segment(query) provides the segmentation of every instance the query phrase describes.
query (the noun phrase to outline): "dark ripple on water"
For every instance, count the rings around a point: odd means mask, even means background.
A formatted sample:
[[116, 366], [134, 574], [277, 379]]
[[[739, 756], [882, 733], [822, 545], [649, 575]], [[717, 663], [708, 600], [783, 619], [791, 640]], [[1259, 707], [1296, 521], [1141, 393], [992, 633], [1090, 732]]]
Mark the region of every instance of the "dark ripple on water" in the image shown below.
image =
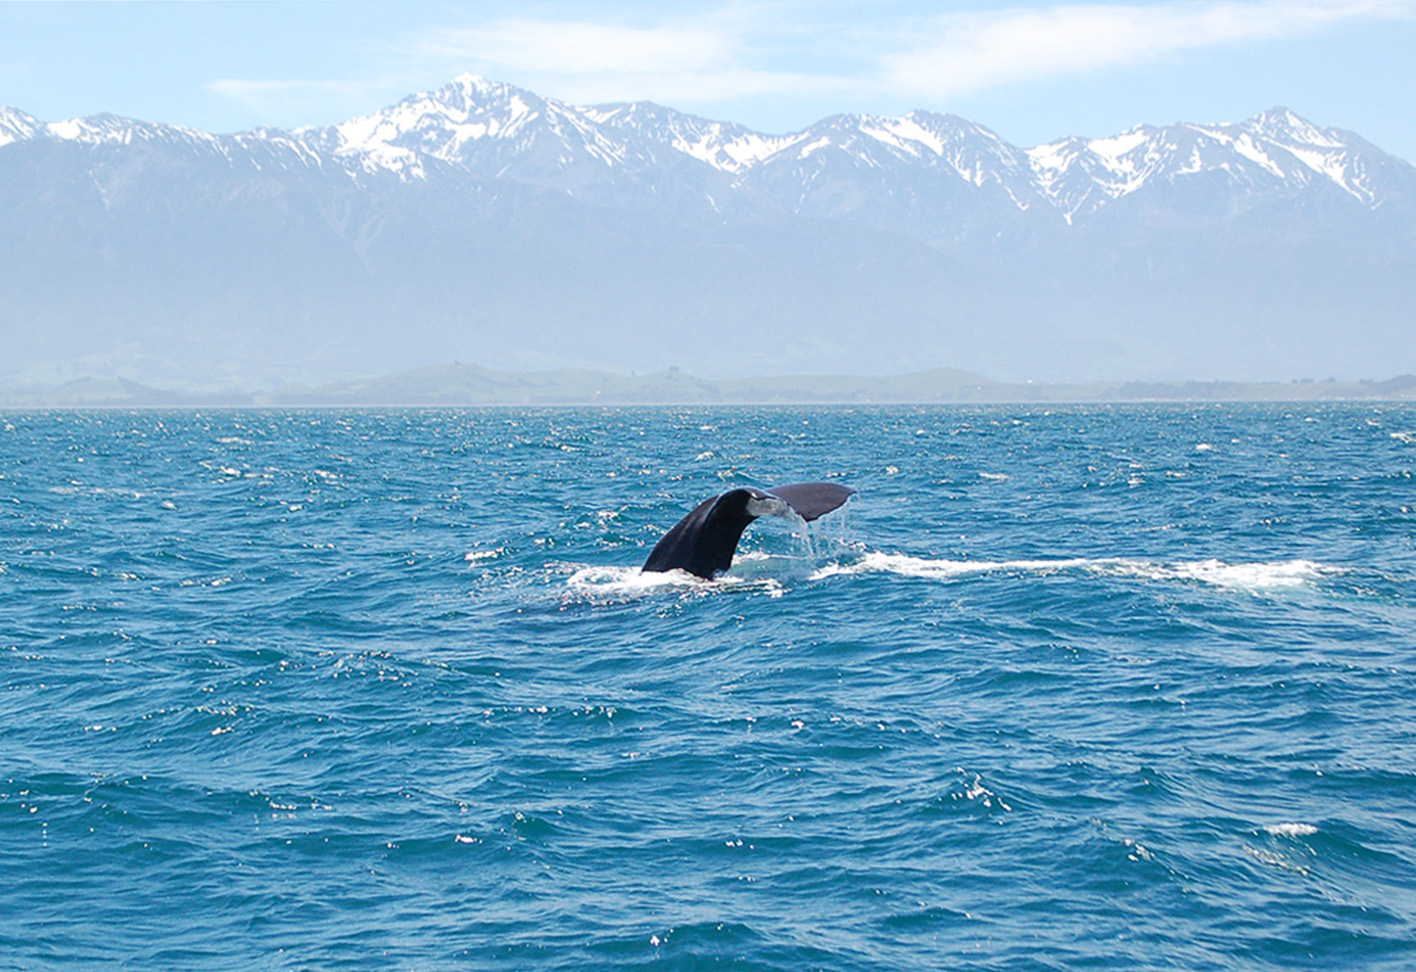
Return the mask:
[[[1409, 968], [1416, 960], [1416, 748], [1413, 744], [1413, 409], [1402, 405], [1191, 408], [767, 409], [9, 414], [0, 427], [0, 874], [9, 890], [0, 925], [5, 960], [20, 968], [826, 968]], [[780, 522], [755, 525], [729, 579], [712, 584], [636, 571], [651, 544], [698, 499], [727, 487], [825, 476], [862, 490], [845, 515], [804, 539]]]

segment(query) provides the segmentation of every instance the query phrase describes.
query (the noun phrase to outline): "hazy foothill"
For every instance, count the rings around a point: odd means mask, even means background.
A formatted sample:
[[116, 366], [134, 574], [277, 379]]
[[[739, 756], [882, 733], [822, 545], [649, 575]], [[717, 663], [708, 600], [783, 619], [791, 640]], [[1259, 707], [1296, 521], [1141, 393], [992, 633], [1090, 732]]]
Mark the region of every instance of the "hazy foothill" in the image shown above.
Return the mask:
[[1318, 126], [1281, 107], [1237, 123], [1145, 125], [1105, 138], [1070, 137], [1026, 150], [961, 117], [917, 111], [901, 117], [835, 115], [791, 135], [769, 135], [648, 103], [577, 107], [467, 74], [442, 88], [334, 126], [221, 135], [106, 115], [46, 124], [17, 109], [0, 109], [0, 325], [11, 338], [0, 371], [0, 400], [10, 404], [249, 402], [879, 401], [1382, 397], [1410, 394], [1400, 372], [1416, 351], [1416, 168], [1349, 132]]

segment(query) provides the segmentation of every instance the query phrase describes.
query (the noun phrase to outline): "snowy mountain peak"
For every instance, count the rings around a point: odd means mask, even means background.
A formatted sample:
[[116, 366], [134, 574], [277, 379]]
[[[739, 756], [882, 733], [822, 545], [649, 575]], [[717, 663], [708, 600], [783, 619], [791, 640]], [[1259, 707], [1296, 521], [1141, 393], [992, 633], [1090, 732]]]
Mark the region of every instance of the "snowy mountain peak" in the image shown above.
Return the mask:
[[396, 104], [369, 115], [355, 117], [331, 127], [298, 130], [296, 134], [318, 141], [337, 157], [352, 161], [367, 172], [387, 170], [409, 179], [425, 177], [425, 156], [445, 154], [449, 145], [496, 134], [536, 111], [515, 89], [464, 74], [439, 90], [411, 95]]
[[764, 135], [733, 123], [714, 121], [649, 102], [635, 102], [590, 106], [577, 109], [588, 121], [628, 138], [646, 142], [675, 151], [723, 172], [741, 173], [772, 154], [791, 141], [791, 136]]
[[551, 102], [532, 92], [504, 83], [491, 81], [478, 75], [464, 74], [438, 90], [412, 96], [399, 104], [410, 109], [460, 122], [471, 120], [504, 118], [510, 120], [544, 111]]
[[472, 73], [463, 73], [454, 78], [443, 90], [458, 89], [468, 98], [502, 97], [510, 92], [519, 90], [508, 84], [491, 80], [482, 76]]
[[1368, 171], [1368, 162], [1373, 150], [1359, 139], [1339, 130], [1319, 127], [1283, 107], [1276, 107], [1235, 126], [1226, 126], [1234, 131], [1236, 148], [1277, 176], [1296, 184], [1329, 182], [1369, 206], [1377, 204], [1377, 194]]
[[1111, 201], [1160, 183], [1176, 188], [1189, 177], [1220, 178], [1247, 192], [1296, 192], [1315, 184], [1331, 184], [1371, 207], [1377, 198], [1362, 161], [1362, 143], [1337, 131], [1318, 127], [1281, 106], [1239, 123], [1205, 125], [1181, 123], [1159, 128], [1141, 125], [1115, 136], [1093, 139], [1067, 138], [1027, 151], [1040, 191], [1069, 218], [1094, 211]]
[[805, 212], [830, 197], [832, 212], [869, 213], [874, 205], [908, 215], [923, 191], [955, 193], [965, 184], [985, 193], [1006, 194], [1015, 210], [1053, 211], [1069, 224], [1141, 191], [1199, 195], [1226, 184], [1237, 197], [1286, 196], [1333, 186], [1369, 208], [1378, 206], [1391, 176], [1411, 169], [1348, 133], [1315, 125], [1282, 106], [1237, 123], [1144, 125], [1101, 138], [1068, 137], [1023, 151], [988, 129], [958, 116], [918, 110], [899, 116], [835, 114], [797, 132], [775, 135], [645, 102], [578, 107], [470, 73], [386, 108], [330, 126], [281, 131], [265, 128], [227, 137], [105, 114], [44, 124], [17, 109], [0, 109], [0, 146], [36, 139], [107, 145], [160, 142], [215, 151], [233, 161], [255, 152], [265, 164], [329, 166], [357, 180], [387, 174], [404, 181], [429, 179], [434, 170], [476, 180], [519, 182], [607, 203], [661, 206], [669, 199], [723, 213], [730, 195], [753, 207], [769, 198], [787, 211]]
[[328, 146], [337, 156], [357, 163], [365, 172], [391, 171], [404, 178], [425, 178], [428, 161], [474, 166], [494, 156], [513, 166], [517, 156], [535, 159], [538, 167], [548, 160], [550, 170], [568, 167], [575, 158], [591, 157], [601, 165], [612, 164], [624, 155], [623, 146], [600, 130], [581, 110], [516, 87], [466, 73], [439, 90], [417, 94], [374, 114], [354, 118], [327, 129], [309, 129], [304, 133]]
[[15, 141], [32, 138], [43, 126], [37, 119], [17, 109], [6, 107], [0, 107], [0, 147]]
[[1284, 107], [1275, 107], [1250, 119], [1239, 126], [1261, 136], [1275, 141], [1295, 143], [1325, 148], [1342, 147], [1345, 141], [1339, 133], [1316, 126]]
[[47, 123], [35, 123], [26, 137], [50, 137], [58, 140], [92, 144], [128, 144], [161, 141], [209, 145], [216, 141], [216, 136], [199, 130], [178, 126], [141, 121], [109, 113], [101, 113], [96, 115]]

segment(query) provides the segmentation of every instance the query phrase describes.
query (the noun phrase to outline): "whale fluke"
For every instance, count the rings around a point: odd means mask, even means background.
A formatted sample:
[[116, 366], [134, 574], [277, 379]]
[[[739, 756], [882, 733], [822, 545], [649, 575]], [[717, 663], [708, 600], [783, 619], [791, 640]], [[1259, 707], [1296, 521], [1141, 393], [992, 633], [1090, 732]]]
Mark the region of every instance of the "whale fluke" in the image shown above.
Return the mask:
[[729, 569], [739, 540], [746, 527], [759, 516], [796, 514], [807, 523], [838, 508], [857, 491], [834, 483], [813, 482], [786, 485], [769, 490], [741, 487], [705, 500], [673, 527], [653, 549], [642, 569], [651, 573], [682, 569], [709, 580], [717, 573]]

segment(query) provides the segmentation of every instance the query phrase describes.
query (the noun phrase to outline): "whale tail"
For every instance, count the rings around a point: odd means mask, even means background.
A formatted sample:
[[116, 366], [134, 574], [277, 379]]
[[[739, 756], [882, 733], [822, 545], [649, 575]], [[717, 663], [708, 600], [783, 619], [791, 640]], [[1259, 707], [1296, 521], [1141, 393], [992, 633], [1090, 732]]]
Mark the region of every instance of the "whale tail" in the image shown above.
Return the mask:
[[747, 526], [759, 516], [795, 514], [808, 523], [838, 508], [857, 491], [832, 483], [812, 482], [785, 485], [768, 490], [746, 487], [735, 489], [703, 501], [668, 532], [652, 550], [642, 569], [651, 573], [679, 569], [709, 580], [731, 566], [737, 544]]

